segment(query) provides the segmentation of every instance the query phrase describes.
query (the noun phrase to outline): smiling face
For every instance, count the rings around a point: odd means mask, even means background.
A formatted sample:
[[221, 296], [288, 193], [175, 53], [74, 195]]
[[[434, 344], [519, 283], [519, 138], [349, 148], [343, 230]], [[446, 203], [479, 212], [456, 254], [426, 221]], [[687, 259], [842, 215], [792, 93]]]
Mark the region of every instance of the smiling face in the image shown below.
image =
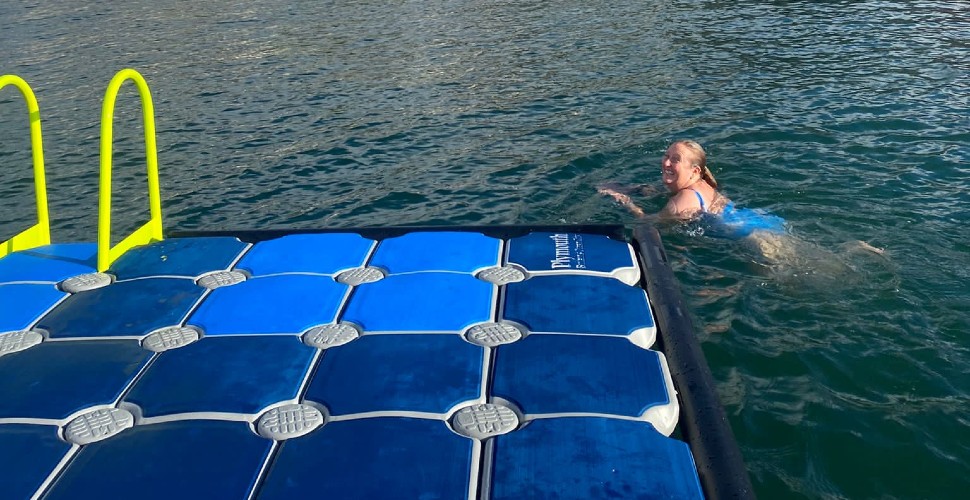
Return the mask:
[[700, 179], [702, 169], [698, 162], [697, 156], [687, 145], [680, 143], [674, 143], [667, 150], [661, 161], [662, 179], [668, 190], [674, 193], [686, 188]]

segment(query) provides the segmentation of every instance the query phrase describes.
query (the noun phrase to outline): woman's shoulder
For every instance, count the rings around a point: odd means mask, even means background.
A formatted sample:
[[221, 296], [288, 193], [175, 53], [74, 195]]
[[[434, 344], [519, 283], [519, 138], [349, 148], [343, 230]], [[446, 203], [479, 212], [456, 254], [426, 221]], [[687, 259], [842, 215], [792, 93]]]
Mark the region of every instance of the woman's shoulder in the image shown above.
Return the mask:
[[684, 189], [671, 196], [663, 211], [663, 214], [670, 217], [684, 219], [689, 219], [694, 217], [702, 211], [700, 201], [694, 191], [688, 189]]
[[696, 189], [690, 188], [684, 189], [672, 195], [663, 211], [667, 216], [682, 219], [691, 219], [706, 213], [717, 215], [722, 213], [731, 204], [731, 200], [713, 188], [704, 185]]

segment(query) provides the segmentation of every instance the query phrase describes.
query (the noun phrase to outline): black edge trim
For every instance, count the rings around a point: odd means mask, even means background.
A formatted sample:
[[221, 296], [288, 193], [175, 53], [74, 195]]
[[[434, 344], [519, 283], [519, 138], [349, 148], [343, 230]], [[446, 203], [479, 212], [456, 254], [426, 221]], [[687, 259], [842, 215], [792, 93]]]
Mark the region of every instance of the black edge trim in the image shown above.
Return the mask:
[[598, 234], [625, 241], [624, 226], [620, 225], [590, 224], [588, 225], [545, 225], [459, 226], [407, 226], [373, 227], [323, 228], [289, 228], [258, 230], [174, 231], [171, 232], [170, 237], [182, 237], [231, 236], [246, 242], [253, 243], [298, 233], [357, 233], [364, 237], [377, 240], [400, 236], [410, 232], [427, 231], [468, 231], [479, 232], [492, 237], [506, 239], [523, 236], [532, 232], [553, 232]]
[[713, 377], [700, 345], [694, 335], [693, 325], [685, 307], [679, 287], [667, 260], [659, 233], [652, 225], [641, 224], [634, 227], [634, 245], [637, 246], [648, 294], [656, 316], [662, 350], [665, 354], [685, 418], [680, 419], [679, 429], [692, 451], [702, 486], [708, 498], [717, 499], [729, 498], [754, 499], [755, 495], [740, 451], [715, 388]]

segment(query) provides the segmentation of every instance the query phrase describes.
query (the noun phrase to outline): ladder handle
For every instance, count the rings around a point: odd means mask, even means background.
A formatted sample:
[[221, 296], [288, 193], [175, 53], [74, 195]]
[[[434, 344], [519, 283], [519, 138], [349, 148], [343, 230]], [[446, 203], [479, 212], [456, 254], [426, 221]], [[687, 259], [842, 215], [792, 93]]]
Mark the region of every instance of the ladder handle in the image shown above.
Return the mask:
[[4, 242], [0, 243], [0, 257], [12, 252], [50, 244], [50, 227], [43, 153], [41, 125], [39, 106], [34, 93], [26, 81], [15, 75], [8, 74], [0, 77], [0, 90], [8, 85], [14, 85], [22, 94], [26, 102], [28, 111], [35, 187], [35, 197], [37, 208], [38, 223]]
[[[157, 151], [155, 136], [154, 109], [149, 88], [143, 77], [134, 69], [123, 69], [116, 74], [109, 84], [103, 104], [101, 120], [99, 202], [98, 245], [98, 271], [105, 271], [114, 260], [132, 247], [163, 239], [160, 191], [158, 176]], [[149, 197], [150, 219], [146, 224], [124, 239], [116, 247], [111, 247], [111, 203], [112, 129], [115, 104], [120, 87], [128, 80], [134, 81], [137, 86], [141, 99], [146, 152]]]

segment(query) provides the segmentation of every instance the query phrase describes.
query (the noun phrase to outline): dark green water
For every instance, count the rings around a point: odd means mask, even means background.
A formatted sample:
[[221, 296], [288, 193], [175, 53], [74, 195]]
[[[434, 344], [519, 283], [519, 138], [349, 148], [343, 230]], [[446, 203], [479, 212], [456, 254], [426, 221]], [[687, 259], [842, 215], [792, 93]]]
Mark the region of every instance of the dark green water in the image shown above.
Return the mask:
[[[538, 2], [406, 1], [314, 2], [229, 1], [31, 2], [0, 2], [0, 73], [15, 73], [30, 81], [41, 103], [54, 235], [57, 240], [95, 240], [100, 100], [112, 75], [123, 67], [136, 67], [151, 84], [156, 110], [165, 220], [167, 230], [425, 224], [632, 222], [626, 212], [594, 192], [599, 181], [642, 182], [657, 180], [659, 156], [670, 139], [690, 136], [704, 144], [726, 194], [742, 205], [764, 208], [787, 219], [797, 253], [780, 261], [767, 261], [747, 244], [702, 236], [697, 225], [663, 228], [668, 250], [760, 498], [963, 498], [970, 487], [970, 148], [970, 3], [955, 1], [753, 1]], [[0, 92], [0, 234], [7, 237], [33, 217], [25, 107], [15, 89]], [[116, 235], [146, 219], [139, 112], [132, 85], [125, 88], [116, 121]], [[886, 249], [884, 257], [842, 246], [857, 239]], [[664, 200], [640, 197], [639, 203], [656, 211]]]

